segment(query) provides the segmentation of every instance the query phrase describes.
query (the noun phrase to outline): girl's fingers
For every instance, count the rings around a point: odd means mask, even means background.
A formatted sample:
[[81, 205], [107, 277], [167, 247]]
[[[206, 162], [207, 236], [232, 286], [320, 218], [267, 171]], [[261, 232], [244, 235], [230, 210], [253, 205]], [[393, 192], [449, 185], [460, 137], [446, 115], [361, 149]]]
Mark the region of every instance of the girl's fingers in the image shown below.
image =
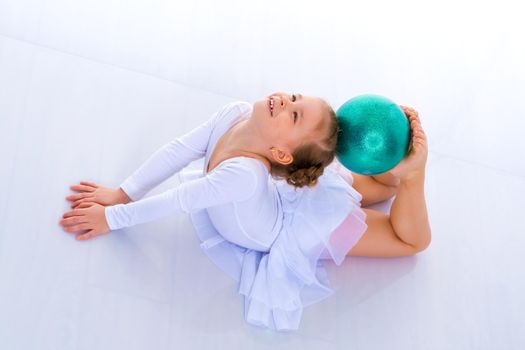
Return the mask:
[[93, 202], [83, 201], [81, 202], [75, 207], [80, 208], [88, 208], [95, 204]]
[[84, 193], [75, 194], [67, 196], [66, 199], [71, 200], [76, 200], [84, 198], [95, 197], [93, 196], [95, 195], [90, 192], [82, 192]]
[[78, 224], [69, 226], [65, 226], [64, 229], [67, 232], [74, 232], [91, 229], [92, 227], [93, 226], [89, 223], [80, 223], [82, 224]]
[[73, 209], [77, 208], [77, 206], [78, 208], [80, 204], [84, 203], [89, 199], [85, 199], [83, 200], [79, 200], [74, 202], [72, 206]]
[[74, 209], [74, 210], [67, 212], [64, 215], [63, 213], [63, 218], [65, 218], [73, 216], [81, 216], [85, 215], [86, 209]]
[[91, 187], [92, 186], [80, 185], [72, 185], [74, 186], [70, 186], [70, 189], [77, 191], [91, 192], [95, 191], [95, 188]]
[[77, 236], [76, 239], [79, 240], [84, 240], [97, 236], [97, 234], [94, 229], [92, 229], [85, 233]]
[[81, 181], [80, 183], [84, 185], [91, 186], [95, 188], [99, 188], [97, 187], [99, 186], [94, 183], [86, 181]]
[[90, 202], [82, 201], [82, 202], [75, 204], [71, 207], [74, 209], [81, 208], [87, 208], [91, 207], [94, 203], [95, 202]]
[[70, 228], [74, 227], [69, 225], [77, 224], [76, 225], [88, 223], [87, 222], [87, 219], [83, 216], [73, 216], [75, 217], [64, 218], [59, 221], [59, 224], [68, 226]]

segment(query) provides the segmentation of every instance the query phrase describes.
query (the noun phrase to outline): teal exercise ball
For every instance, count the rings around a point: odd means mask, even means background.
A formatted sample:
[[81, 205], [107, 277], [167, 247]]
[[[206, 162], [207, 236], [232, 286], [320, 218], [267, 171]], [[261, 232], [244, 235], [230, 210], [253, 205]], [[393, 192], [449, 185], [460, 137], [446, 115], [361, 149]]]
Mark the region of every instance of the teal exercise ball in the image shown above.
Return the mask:
[[377, 175], [388, 171], [397, 165], [407, 153], [411, 138], [411, 133], [409, 121], [403, 110], [394, 102], [383, 96], [371, 94], [366, 94], [354, 97], [343, 104], [336, 113], [339, 123], [340, 131], [337, 144], [336, 155], [341, 164], [353, 172], [364, 175]]

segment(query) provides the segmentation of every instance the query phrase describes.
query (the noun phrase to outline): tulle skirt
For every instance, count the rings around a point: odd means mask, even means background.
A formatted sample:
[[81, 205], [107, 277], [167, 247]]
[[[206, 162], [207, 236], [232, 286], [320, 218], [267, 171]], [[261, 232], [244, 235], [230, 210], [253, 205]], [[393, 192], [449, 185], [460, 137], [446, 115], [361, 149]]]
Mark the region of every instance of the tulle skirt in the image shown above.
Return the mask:
[[[283, 210], [284, 219], [281, 231], [269, 250], [265, 252], [249, 249], [225, 240], [213, 225], [205, 209], [190, 213], [192, 223], [201, 242], [201, 248], [214, 264], [238, 282], [238, 292], [244, 296], [244, 317], [247, 322], [254, 325], [278, 331], [290, 331], [298, 329], [304, 307], [323, 300], [333, 293], [323, 263], [328, 259], [333, 260], [337, 265], [341, 265], [350, 249], [358, 242], [368, 226], [365, 222], [366, 214], [361, 208], [361, 196], [352, 186], [351, 172], [335, 162], [326, 168], [316, 187], [295, 189], [284, 181], [273, 181], [277, 187]], [[181, 173], [181, 181], [186, 181], [203, 176], [202, 170], [185, 169]]]

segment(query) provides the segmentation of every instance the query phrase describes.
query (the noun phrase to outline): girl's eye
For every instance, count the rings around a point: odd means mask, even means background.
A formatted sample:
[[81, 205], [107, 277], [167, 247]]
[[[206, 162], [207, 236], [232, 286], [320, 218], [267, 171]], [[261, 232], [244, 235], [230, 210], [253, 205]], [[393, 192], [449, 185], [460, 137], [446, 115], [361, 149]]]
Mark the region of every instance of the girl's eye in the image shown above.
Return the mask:
[[[296, 121], [298, 115], [297, 112], [293, 112], [294, 118], [294, 125]], [[292, 101], [295, 102], [297, 98], [296, 98], [295, 94], [292, 94]]]

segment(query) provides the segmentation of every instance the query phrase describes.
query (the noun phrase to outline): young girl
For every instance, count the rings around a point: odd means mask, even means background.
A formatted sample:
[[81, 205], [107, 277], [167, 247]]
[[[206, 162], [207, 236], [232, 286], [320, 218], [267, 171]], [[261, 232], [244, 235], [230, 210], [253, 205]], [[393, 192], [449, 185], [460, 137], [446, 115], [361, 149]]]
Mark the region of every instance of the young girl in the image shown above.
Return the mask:
[[[88, 231], [77, 236], [80, 241], [115, 230], [179, 213], [188, 213], [201, 242], [201, 248], [214, 263], [239, 283], [239, 292], [245, 296], [245, 319], [251, 324], [281, 331], [298, 329], [303, 308], [327, 297], [332, 293], [321, 259], [331, 259], [339, 266], [347, 255], [383, 257], [412, 255], [424, 249], [430, 244], [430, 231], [424, 197], [424, 184], [427, 143], [417, 112], [410, 108], [401, 106], [410, 121], [413, 137], [409, 154], [392, 171], [376, 176], [364, 176], [353, 174], [338, 162], [335, 155], [339, 125], [333, 109], [321, 98], [278, 92], [254, 103], [235, 102], [225, 105], [203, 124], [159, 149], [115, 190], [84, 181], [71, 189], [81, 192], [66, 197], [73, 202], [72, 211], [65, 213], [60, 223], [67, 232]], [[183, 170], [179, 187], [142, 199], [151, 189], [204, 155], [204, 167], [202, 171]], [[390, 215], [361, 207], [361, 202], [369, 204], [385, 200], [396, 193]]]

